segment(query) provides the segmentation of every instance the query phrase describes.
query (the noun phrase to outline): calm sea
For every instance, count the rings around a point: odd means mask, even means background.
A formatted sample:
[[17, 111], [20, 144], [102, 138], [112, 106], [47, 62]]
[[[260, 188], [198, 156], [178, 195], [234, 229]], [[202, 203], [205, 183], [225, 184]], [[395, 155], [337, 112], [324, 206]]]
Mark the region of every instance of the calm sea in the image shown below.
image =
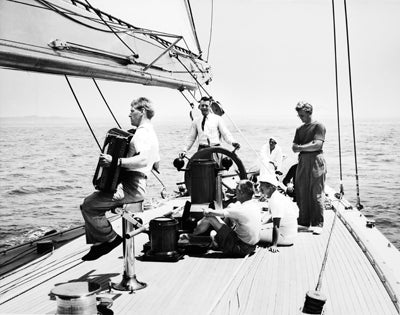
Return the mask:
[[[0, 249], [37, 238], [50, 230], [55, 229], [59, 231], [83, 224], [79, 206], [85, 196], [93, 191], [92, 178], [97, 162], [99, 150], [87, 127], [79, 120], [52, 118], [47, 119], [31, 117], [23, 119], [3, 118], [0, 122]], [[377, 226], [390, 241], [400, 248], [400, 171], [399, 163], [400, 153], [400, 123], [393, 121], [365, 121], [358, 124], [356, 129], [357, 165], [359, 178], [358, 187], [361, 203], [364, 207], [363, 212], [375, 219]], [[290, 149], [295, 128], [299, 121], [287, 123], [236, 123], [237, 130], [231, 126], [231, 130], [242, 145], [238, 153], [247, 168], [253, 166], [257, 159], [256, 153], [269, 135], [278, 137], [280, 145], [289, 160], [296, 160]], [[160, 178], [167, 188], [168, 193], [173, 194], [177, 188], [176, 183], [182, 180], [183, 174], [176, 171], [171, 164], [182, 146], [182, 140], [188, 130], [189, 121], [168, 124], [155, 121], [155, 125], [160, 139], [162, 161]], [[357, 186], [351, 125], [341, 126], [342, 166], [342, 174], [346, 199], [352, 202], [356, 201]], [[324, 149], [328, 167], [328, 184], [338, 190], [340, 176], [337, 128], [335, 122], [326, 122], [327, 130], [327, 139]], [[149, 182], [148, 202], [155, 202], [159, 199], [162, 186], [156, 178], [150, 177]], [[115, 126], [104, 123], [93, 128], [101, 144], [107, 130]]]

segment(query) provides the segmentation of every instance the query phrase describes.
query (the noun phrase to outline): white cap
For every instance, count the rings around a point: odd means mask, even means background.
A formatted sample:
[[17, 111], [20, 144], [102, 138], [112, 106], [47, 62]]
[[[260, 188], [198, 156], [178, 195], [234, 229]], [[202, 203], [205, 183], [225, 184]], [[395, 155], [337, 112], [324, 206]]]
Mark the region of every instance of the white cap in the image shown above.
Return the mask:
[[278, 180], [277, 180], [275, 175], [265, 173], [261, 175], [260, 175], [259, 179], [258, 177], [259, 182], [266, 182], [271, 184], [277, 187], [279, 186], [279, 184]]

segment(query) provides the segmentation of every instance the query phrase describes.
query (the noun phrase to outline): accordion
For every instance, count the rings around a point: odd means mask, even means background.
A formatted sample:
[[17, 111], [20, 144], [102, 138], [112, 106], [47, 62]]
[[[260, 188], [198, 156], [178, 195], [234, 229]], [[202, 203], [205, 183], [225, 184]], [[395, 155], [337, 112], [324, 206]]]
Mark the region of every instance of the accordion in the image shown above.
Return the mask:
[[118, 167], [118, 159], [126, 156], [128, 152], [130, 142], [133, 136], [132, 130], [129, 132], [116, 128], [112, 128], [107, 132], [103, 147], [101, 152], [108, 154], [112, 156], [112, 161], [110, 167], [104, 167], [100, 166], [100, 161], [98, 162], [95, 173], [93, 179], [93, 184], [96, 190], [107, 192], [115, 193], [117, 187], [120, 182], [119, 178], [120, 176], [120, 167]]

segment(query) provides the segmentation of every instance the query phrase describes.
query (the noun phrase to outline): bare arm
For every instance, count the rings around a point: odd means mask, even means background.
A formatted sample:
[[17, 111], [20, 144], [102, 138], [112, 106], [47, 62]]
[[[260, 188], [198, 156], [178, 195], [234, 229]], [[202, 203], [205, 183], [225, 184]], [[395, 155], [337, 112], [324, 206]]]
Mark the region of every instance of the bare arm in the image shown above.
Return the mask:
[[147, 157], [143, 154], [140, 154], [139, 152], [139, 154], [132, 157], [126, 158], [120, 158], [120, 166], [122, 167], [131, 168], [129, 169], [141, 168], [147, 166], [148, 161]]
[[302, 145], [300, 145], [293, 143], [292, 148], [293, 152], [297, 153], [300, 152], [311, 152], [321, 150], [323, 145], [323, 141], [321, 140], [314, 140], [310, 142]]
[[226, 215], [226, 211], [220, 210], [216, 210], [208, 208], [207, 209], [203, 209], [203, 213], [205, 217], [216, 216], [221, 217], [225, 217]]
[[[135, 168], [139, 168], [147, 166], [148, 161], [147, 157], [143, 154], [139, 154], [132, 157], [126, 158], [120, 158], [119, 157], [118, 166], [124, 167]], [[110, 167], [111, 163], [113, 159], [111, 155], [107, 154], [100, 154], [100, 165], [104, 167]]]
[[273, 222], [272, 237], [272, 244], [268, 251], [270, 251], [274, 253], [279, 252], [277, 245], [279, 237], [279, 230], [281, 218], [273, 218]]

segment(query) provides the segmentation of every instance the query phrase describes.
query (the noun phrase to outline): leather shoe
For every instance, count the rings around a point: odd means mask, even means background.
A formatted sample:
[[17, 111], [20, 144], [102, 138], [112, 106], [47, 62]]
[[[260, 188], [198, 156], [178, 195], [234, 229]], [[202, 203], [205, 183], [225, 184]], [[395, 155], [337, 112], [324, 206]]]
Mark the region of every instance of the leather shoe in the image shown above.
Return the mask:
[[117, 236], [112, 242], [105, 242], [99, 245], [93, 246], [92, 246], [89, 252], [85, 255], [82, 258], [83, 261], [93, 261], [110, 252], [122, 242], [122, 237], [118, 235]]

